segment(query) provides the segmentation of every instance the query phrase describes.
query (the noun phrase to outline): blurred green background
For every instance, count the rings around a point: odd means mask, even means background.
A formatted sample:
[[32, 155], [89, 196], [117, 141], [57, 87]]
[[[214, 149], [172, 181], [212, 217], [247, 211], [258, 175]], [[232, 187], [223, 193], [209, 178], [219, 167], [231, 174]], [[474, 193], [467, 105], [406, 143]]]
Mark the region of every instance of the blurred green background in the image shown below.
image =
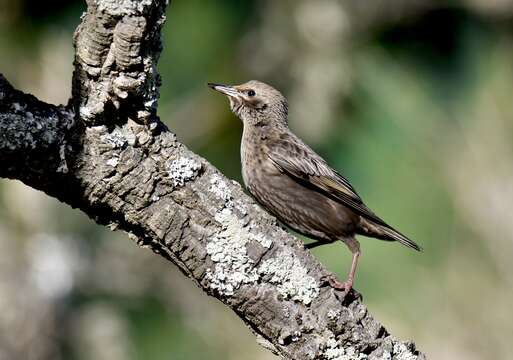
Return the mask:
[[[225, 99], [206, 88], [207, 81], [239, 83], [255, 78], [275, 85], [290, 99], [290, 127], [351, 180], [364, 199], [376, 212], [421, 244], [426, 250], [419, 255], [399, 245], [361, 238], [363, 253], [356, 284], [371, 311], [399, 338], [412, 339], [433, 359], [510, 359], [513, 330], [513, 268], [513, 38], [513, 1], [348, 0], [224, 1], [176, 0], [171, 4], [164, 30], [164, 50], [158, 67], [163, 78], [159, 115], [185, 144], [220, 168], [228, 177], [241, 181], [239, 159], [240, 122], [230, 113]], [[97, 225], [81, 213], [15, 181], [0, 180], [0, 359], [274, 359], [273, 355], [260, 348], [248, 329], [216, 300], [206, 296], [167, 262], [127, 240], [126, 236]], [[80, 1], [0, 0], [0, 70], [15, 86], [51, 103], [66, 103], [70, 94], [73, 56], [72, 35], [86, 4]], [[351, 258], [342, 243], [314, 249], [316, 256], [331, 270], [344, 277]]]

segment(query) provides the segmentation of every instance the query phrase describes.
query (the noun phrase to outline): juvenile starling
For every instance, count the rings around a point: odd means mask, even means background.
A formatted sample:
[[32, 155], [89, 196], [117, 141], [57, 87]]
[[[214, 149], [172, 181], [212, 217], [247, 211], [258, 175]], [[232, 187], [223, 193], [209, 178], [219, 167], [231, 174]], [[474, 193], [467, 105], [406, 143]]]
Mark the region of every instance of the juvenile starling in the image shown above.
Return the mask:
[[243, 131], [241, 145], [242, 176], [246, 187], [259, 203], [286, 225], [298, 232], [316, 240], [309, 248], [339, 240], [343, 241], [352, 253], [352, 263], [348, 278], [344, 283], [331, 278], [327, 279], [332, 287], [347, 293], [352, 287], [361, 247], [354, 236], [358, 234], [389, 241], [396, 241], [416, 250], [422, 250], [417, 244], [387, 224], [367, 207], [346, 178], [333, 169], [316, 153], [288, 129], [288, 105], [284, 96], [272, 86], [253, 80], [241, 85], [231, 86], [209, 83], [211, 88], [228, 96], [231, 109], [243, 122]]

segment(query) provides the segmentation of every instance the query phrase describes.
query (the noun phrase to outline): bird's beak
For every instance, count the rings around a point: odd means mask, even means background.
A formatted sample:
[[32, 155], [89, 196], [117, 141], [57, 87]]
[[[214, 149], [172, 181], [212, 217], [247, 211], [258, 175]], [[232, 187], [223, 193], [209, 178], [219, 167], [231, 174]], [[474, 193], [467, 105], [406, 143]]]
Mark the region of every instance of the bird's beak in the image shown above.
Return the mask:
[[212, 83], [208, 83], [208, 86], [213, 89], [228, 96], [233, 98], [237, 98], [239, 97], [239, 93], [237, 89], [232, 86], [220, 84]]

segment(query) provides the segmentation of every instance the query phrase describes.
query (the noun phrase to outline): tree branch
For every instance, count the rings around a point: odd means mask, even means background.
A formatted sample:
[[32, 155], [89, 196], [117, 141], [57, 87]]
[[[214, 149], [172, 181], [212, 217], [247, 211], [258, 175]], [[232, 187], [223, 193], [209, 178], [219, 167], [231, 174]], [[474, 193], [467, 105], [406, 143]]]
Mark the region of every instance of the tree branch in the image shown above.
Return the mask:
[[0, 176], [19, 180], [85, 212], [96, 221], [113, 229], [122, 229], [141, 246], [147, 247], [171, 261], [208, 294], [216, 297], [238, 314], [256, 335], [262, 344], [283, 358], [292, 359], [424, 359], [412, 343], [404, 343], [395, 339], [369, 313], [354, 291], [342, 300], [332, 288], [323, 285], [320, 278], [328, 272], [303, 246], [300, 241], [279, 227], [274, 218], [259, 208], [252, 199], [245, 195], [239, 184], [227, 179], [205, 160], [190, 151], [158, 120], [156, 113], [159, 79], [155, 68], [161, 48], [160, 33], [167, 1], [135, 1], [88, 0], [88, 9], [75, 33], [76, 56], [72, 99], [68, 107], [46, 104], [13, 88], [0, 75], [0, 172]]

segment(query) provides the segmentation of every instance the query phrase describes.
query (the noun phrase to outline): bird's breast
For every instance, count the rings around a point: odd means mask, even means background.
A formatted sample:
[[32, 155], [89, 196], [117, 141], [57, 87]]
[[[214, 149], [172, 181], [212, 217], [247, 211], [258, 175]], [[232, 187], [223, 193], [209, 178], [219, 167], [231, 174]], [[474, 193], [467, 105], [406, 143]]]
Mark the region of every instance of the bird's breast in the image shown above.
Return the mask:
[[241, 143], [241, 162], [243, 181], [250, 192], [255, 196], [257, 196], [253, 191], [259, 183], [270, 176], [278, 175], [278, 170], [271, 161], [267, 154], [267, 147], [265, 141], [265, 135], [254, 131], [248, 131], [245, 127]]
[[256, 200], [284, 223], [295, 230], [310, 237], [328, 241], [345, 236], [354, 232], [354, 227], [359, 217], [351, 212], [344, 206], [301, 184], [279, 170], [267, 155], [265, 144], [254, 146], [246, 143], [242, 145], [241, 150], [242, 175], [246, 187]]
[[252, 151], [246, 148], [247, 149], [241, 149], [241, 161], [243, 181], [248, 189], [253, 195], [258, 196], [255, 192], [259, 184], [265, 183], [275, 176], [279, 174], [278, 170], [264, 152]]

